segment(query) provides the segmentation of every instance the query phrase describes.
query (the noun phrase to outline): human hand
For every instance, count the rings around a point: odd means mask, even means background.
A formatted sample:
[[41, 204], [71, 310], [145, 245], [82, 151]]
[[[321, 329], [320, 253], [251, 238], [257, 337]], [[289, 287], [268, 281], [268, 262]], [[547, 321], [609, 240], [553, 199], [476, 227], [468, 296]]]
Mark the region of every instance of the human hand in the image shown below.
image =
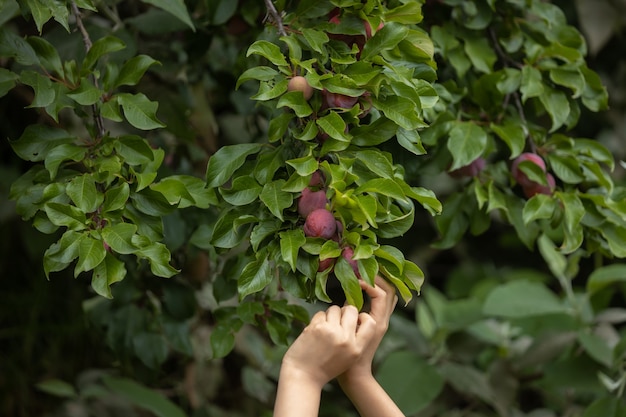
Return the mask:
[[354, 378], [359, 378], [371, 376], [372, 370], [371, 366], [375, 353], [383, 338], [388, 328], [390, 318], [398, 300], [394, 287], [379, 275], [375, 280], [375, 286], [373, 287], [361, 280], [359, 282], [363, 290], [368, 294], [371, 299], [371, 306], [369, 315], [375, 322], [374, 334], [369, 343], [364, 349], [360, 357], [343, 373], [338, 378], [340, 385], [344, 386], [349, 383]]
[[372, 316], [365, 313], [361, 313], [353, 306], [331, 306], [325, 311], [316, 313], [309, 324], [289, 348], [283, 359], [281, 372], [292, 375], [298, 380], [304, 378], [320, 388], [334, 378], [343, 373], [363, 354], [364, 350], [372, 344], [372, 339], [377, 336], [378, 330]]

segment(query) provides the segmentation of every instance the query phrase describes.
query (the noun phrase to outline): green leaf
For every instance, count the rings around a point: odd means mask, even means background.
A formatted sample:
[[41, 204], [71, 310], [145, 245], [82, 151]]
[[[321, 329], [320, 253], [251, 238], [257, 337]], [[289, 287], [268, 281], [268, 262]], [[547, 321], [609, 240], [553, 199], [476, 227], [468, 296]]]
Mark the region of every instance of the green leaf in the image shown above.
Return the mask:
[[77, 398], [78, 394], [75, 388], [70, 384], [64, 381], [57, 379], [47, 379], [35, 385], [37, 389], [48, 394], [63, 398]]
[[5, 96], [10, 90], [14, 88], [19, 77], [18, 75], [4, 68], [0, 68], [0, 97]]
[[13, 58], [19, 63], [26, 66], [41, 64], [38, 55], [29, 43], [23, 38], [14, 33], [8, 26], [0, 26], [0, 56], [9, 58]]
[[125, 207], [130, 195], [130, 187], [127, 182], [123, 182], [118, 186], [109, 188], [105, 193], [104, 200], [102, 206], [102, 212], [105, 213], [123, 209]]
[[293, 193], [283, 191], [282, 188], [286, 181], [284, 180], [277, 180], [264, 185], [264, 186], [259, 196], [260, 200], [263, 202], [273, 215], [283, 221], [283, 210], [289, 207], [293, 204]]
[[92, 174], [84, 174], [75, 177], [67, 184], [66, 191], [71, 200], [79, 209], [85, 213], [94, 213], [103, 201], [104, 195], [97, 191], [95, 181]]
[[286, 161], [287, 164], [293, 167], [300, 176], [308, 176], [314, 173], [319, 167], [319, 162], [312, 155], [308, 155], [303, 157], [289, 160]]
[[195, 27], [191, 19], [186, 6], [183, 0], [141, 0], [144, 2], [155, 6], [171, 14], [187, 25], [191, 30], [195, 32]]
[[476, 70], [483, 73], [488, 74], [492, 72], [494, 64], [497, 60], [497, 57], [487, 38], [483, 37], [475, 37], [471, 36], [464, 39], [464, 48], [466, 53]]
[[325, 32], [307, 28], [302, 29], [302, 34], [311, 48], [315, 51], [322, 53], [324, 52], [325, 44], [327, 44], [329, 40], [328, 36]]
[[425, 125], [420, 115], [419, 110], [415, 102], [407, 98], [393, 95], [383, 98], [385, 99], [372, 98], [372, 102], [373, 106], [382, 112], [389, 119], [395, 122], [399, 126], [407, 130], [417, 129], [425, 126]]
[[51, 104], [55, 100], [56, 92], [52, 87], [52, 81], [47, 77], [39, 73], [32, 71], [24, 71], [21, 75], [20, 80], [23, 84], [28, 85], [33, 89], [35, 95], [33, 100], [28, 107], [29, 108], [45, 107]]
[[548, 160], [551, 168], [555, 175], [563, 181], [563, 182], [571, 184], [578, 184], [585, 180], [580, 164], [580, 160], [573, 155], [561, 155], [554, 153], [550, 153], [548, 156]]
[[78, 277], [80, 273], [92, 270], [100, 264], [104, 259], [107, 253], [102, 241], [88, 235], [83, 239], [81, 240], [78, 249], [79, 254], [77, 263], [74, 270], [74, 277]]
[[280, 239], [280, 245], [282, 258], [290, 265], [293, 272], [296, 272], [296, 263], [299, 250], [306, 242], [306, 238], [302, 229], [298, 228], [293, 230], [285, 231], [279, 233]]
[[126, 61], [120, 70], [116, 80], [112, 88], [116, 88], [123, 85], [136, 85], [140, 80], [149, 67], [156, 64], [160, 64], [160, 62], [146, 55], [138, 55]]
[[346, 124], [339, 114], [334, 111], [330, 111], [326, 116], [321, 117], [316, 120], [316, 123], [320, 128], [323, 132], [327, 133], [330, 137], [339, 141], [346, 142], [350, 142], [352, 135], [346, 132]]
[[59, 168], [62, 163], [66, 161], [72, 161], [77, 162], [83, 160], [87, 151], [86, 147], [76, 145], [72, 143], [61, 143], [50, 150], [45, 156], [44, 166], [49, 171], [51, 181], [56, 177]]
[[581, 223], [586, 211], [579, 197], [575, 193], [556, 192], [555, 195], [562, 203], [564, 214], [564, 224], [565, 238], [561, 248], [566, 253], [570, 253], [577, 249], [582, 245], [583, 239], [583, 232]]
[[483, 313], [487, 315], [507, 318], [511, 319], [538, 316], [559, 313], [565, 313], [566, 309], [560, 300], [548, 289], [540, 283], [523, 280], [516, 280], [496, 287], [489, 293], [483, 305]]
[[552, 126], [549, 132], [553, 132], [555, 131], [565, 124], [570, 113], [570, 105], [566, 95], [561, 91], [549, 87], [544, 85], [543, 92], [538, 96], [541, 102], [552, 119]]
[[238, 290], [241, 300], [248, 295], [261, 291], [270, 284], [273, 279], [273, 275], [271, 270], [269, 258], [255, 260], [249, 263], [244, 267], [238, 280]]
[[247, 143], [221, 147], [216, 153], [211, 156], [207, 165], [206, 178], [208, 187], [215, 187], [220, 186], [230, 179], [237, 169], [241, 167], [248, 156], [259, 152], [261, 148], [261, 144]]
[[104, 55], [124, 49], [126, 46], [123, 41], [116, 37], [112, 36], [106, 36], [95, 41], [87, 53], [82, 63], [81, 74], [83, 76], [87, 76], [96, 64], [99, 59]]
[[306, 117], [312, 114], [313, 112], [312, 108], [304, 97], [301, 92], [297, 91], [294, 91], [285, 93], [281, 96], [276, 105], [277, 108], [286, 107], [292, 109], [295, 113], [297, 117], [302, 118]]
[[248, 69], [241, 74], [238, 79], [236, 84], [235, 89], [237, 89], [245, 82], [250, 80], [269, 81], [274, 79], [280, 73], [274, 69], [270, 67], [264, 66], [257, 66]]
[[[522, 77], [520, 89], [522, 93], [522, 101], [525, 102], [528, 98], [537, 97], [543, 94], [544, 90], [544, 84], [542, 80], [541, 72], [537, 69], [531, 66], [527, 65], [522, 68]], [[568, 106], [569, 109], [569, 103]]]
[[415, 415], [420, 411], [424, 409], [438, 397], [444, 387], [444, 381], [436, 368], [414, 353], [407, 350], [401, 350], [390, 353], [382, 362], [376, 372], [376, 378], [384, 389], [405, 415]]
[[89, 79], [85, 77], [82, 77], [80, 86], [66, 95], [81, 105], [86, 106], [92, 105], [98, 102], [101, 98], [104, 92], [95, 87]]
[[555, 200], [550, 196], [542, 194], [537, 194], [529, 199], [524, 206], [523, 213], [523, 222], [526, 224], [539, 219], [550, 219], [554, 214], [557, 207]]
[[186, 417], [185, 413], [181, 408], [171, 401], [160, 392], [148, 388], [130, 379], [106, 376], [103, 380], [104, 384], [113, 392], [117, 395], [127, 400], [132, 404], [145, 410], [149, 411], [158, 417]]
[[213, 330], [210, 335], [210, 342], [213, 354], [213, 358], [220, 358], [224, 357], [231, 352], [234, 346], [235, 342], [235, 337], [233, 333], [234, 330], [230, 328], [230, 326], [218, 324]]
[[611, 265], [603, 266], [594, 270], [587, 281], [586, 288], [587, 292], [592, 295], [609, 286], [619, 283], [626, 282], [626, 264], [613, 264]]
[[599, 398], [589, 405], [582, 415], [582, 417], [622, 417], [626, 416], [626, 407], [623, 402], [623, 400], [613, 394], [606, 393], [604, 397]]
[[449, 170], [454, 170], [462, 167], [468, 165], [482, 155], [487, 145], [488, 138], [484, 129], [471, 122], [456, 122], [450, 131], [447, 146], [453, 157], [453, 162]]
[[130, 124], [135, 127], [142, 130], [150, 130], [165, 127], [165, 125], [159, 121], [156, 115], [159, 103], [150, 101], [143, 93], [132, 94], [126, 93], [118, 94], [118, 101], [124, 111], [124, 115]]
[[32, 36], [27, 38], [27, 41], [37, 54], [43, 67], [51, 73], [63, 76], [64, 74], [63, 65], [60, 57], [55, 47], [44, 38], [37, 36]]
[[91, 285], [95, 292], [101, 296], [109, 299], [113, 298], [111, 292], [110, 285], [123, 280], [126, 275], [126, 271], [125, 264], [121, 261], [117, 259], [111, 254], [107, 253], [103, 262], [97, 265], [94, 269], [92, 277]]
[[355, 191], [356, 194], [369, 193], [376, 193], [394, 198], [403, 201], [408, 201], [402, 188], [394, 179], [382, 178], [375, 178], [368, 181], [358, 187]]
[[555, 245], [552, 241], [546, 234], [542, 234], [537, 241], [538, 248], [541, 254], [554, 276], [561, 279], [566, 279], [566, 271], [568, 267], [568, 263], [566, 258], [563, 253], [562, 253], [557, 250]]
[[234, 178], [230, 188], [219, 188], [220, 193], [227, 203], [237, 206], [244, 206], [255, 202], [262, 190], [262, 188], [252, 176], [241, 176]]
[[371, 59], [376, 55], [384, 51], [395, 48], [407, 35], [409, 31], [408, 26], [399, 23], [389, 22], [380, 30], [375, 33], [375, 35], [366, 42], [361, 53], [360, 59], [366, 61]]
[[255, 42], [248, 48], [246, 56], [248, 57], [253, 54], [256, 54], [264, 57], [276, 66], [279, 67], [287, 67], [288, 64], [283, 54], [278, 46], [268, 41], [263, 40], [259, 40]]
[[422, 4], [415, 2], [410, 2], [388, 10], [385, 14], [385, 20], [388, 22], [395, 22], [406, 25], [415, 24], [421, 22], [423, 18], [422, 13]]
[[72, 230], [82, 230], [86, 228], [87, 220], [84, 212], [75, 207], [70, 205], [52, 202], [44, 204], [44, 209], [48, 217], [52, 223], [58, 226], [64, 226]]
[[356, 306], [359, 311], [363, 305], [363, 297], [362, 290], [358, 282], [358, 279], [352, 267], [345, 258], [342, 256], [335, 261], [334, 270], [335, 275], [339, 281], [346, 297], [346, 302], [350, 305]]
[[510, 158], [514, 158], [520, 155], [520, 153], [524, 150], [526, 137], [524, 127], [518, 123], [507, 121], [502, 125], [497, 125], [493, 123], [490, 126], [491, 130], [503, 140], [509, 148], [511, 152]]
[[131, 254], [137, 251], [138, 249], [133, 242], [133, 237], [137, 231], [137, 226], [130, 223], [118, 223], [118, 224], [105, 226], [101, 231], [102, 238], [113, 251], [120, 254]]
[[[180, 271], [174, 268], [169, 264], [171, 260], [171, 254], [168, 248], [163, 243], [157, 242], [152, 242], [151, 244], [141, 247], [141, 249], [135, 252], [138, 257], [146, 259], [149, 261], [151, 272], [155, 275], [160, 277], [169, 278], [180, 272]], [[135, 238], [133, 239], [133, 243], [138, 246]]]
[[596, 361], [610, 369], [613, 365], [613, 350], [608, 341], [597, 334], [582, 331], [578, 333], [578, 340], [588, 354]]
[[187, 175], [173, 175], [165, 178], [155, 184], [151, 184], [151, 189], [160, 192], [166, 198], [171, 205], [176, 205], [180, 209], [194, 206], [201, 208], [207, 208], [212, 204], [217, 204], [217, 198], [213, 189], [209, 189], [205, 187], [205, 182], [198, 177]]

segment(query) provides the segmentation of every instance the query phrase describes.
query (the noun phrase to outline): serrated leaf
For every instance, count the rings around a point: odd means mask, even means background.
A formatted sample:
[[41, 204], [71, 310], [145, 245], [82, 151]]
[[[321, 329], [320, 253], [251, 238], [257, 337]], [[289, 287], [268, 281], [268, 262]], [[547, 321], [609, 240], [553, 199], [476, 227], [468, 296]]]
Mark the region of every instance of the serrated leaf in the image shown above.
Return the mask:
[[350, 142], [352, 135], [346, 132], [346, 124], [339, 114], [334, 111], [330, 111], [326, 116], [321, 117], [316, 120], [316, 123], [322, 131], [332, 138], [342, 142]]
[[329, 40], [328, 36], [325, 32], [308, 28], [302, 29], [302, 34], [305, 39], [309, 45], [313, 50], [323, 54], [323, 52], [326, 44]]

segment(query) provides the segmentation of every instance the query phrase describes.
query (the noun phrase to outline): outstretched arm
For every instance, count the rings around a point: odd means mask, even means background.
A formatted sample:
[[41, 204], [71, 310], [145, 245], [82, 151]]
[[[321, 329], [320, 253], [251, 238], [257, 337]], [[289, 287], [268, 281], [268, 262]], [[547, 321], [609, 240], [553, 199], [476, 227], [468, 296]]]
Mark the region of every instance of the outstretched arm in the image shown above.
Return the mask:
[[365, 313], [359, 314], [355, 306], [331, 306], [327, 311], [316, 313], [309, 324], [289, 348], [282, 361], [274, 410], [274, 417], [291, 417], [296, 415], [300, 417], [312, 417], [318, 415], [322, 387], [329, 381], [347, 370], [349, 366], [359, 358], [375, 334], [375, 324], [373, 319]]
[[375, 320], [375, 327], [374, 336], [359, 359], [338, 378], [340, 385], [345, 393], [350, 399], [362, 417], [404, 417], [403, 413], [375, 379], [372, 373], [372, 363], [375, 353], [387, 330], [390, 317], [397, 302], [397, 298], [394, 288], [381, 277], [376, 277], [375, 288], [360, 280], [361, 286], [371, 298], [371, 309], [369, 314]]

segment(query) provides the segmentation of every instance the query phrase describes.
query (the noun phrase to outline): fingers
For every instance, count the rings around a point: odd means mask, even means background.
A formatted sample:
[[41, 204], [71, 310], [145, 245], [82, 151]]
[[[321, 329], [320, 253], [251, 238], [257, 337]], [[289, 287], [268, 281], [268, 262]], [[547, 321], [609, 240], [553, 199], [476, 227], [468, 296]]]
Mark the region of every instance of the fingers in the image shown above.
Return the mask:
[[355, 306], [347, 305], [341, 308], [341, 324], [343, 328], [351, 332], [355, 333], [357, 327], [359, 316], [358, 310]]
[[375, 286], [373, 287], [363, 281], [359, 281], [361, 288], [368, 294], [371, 299], [371, 305], [370, 314], [378, 320], [386, 320], [391, 314], [398, 300], [394, 287], [380, 276], [377, 276], [375, 280]]
[[356, 331], [356, 336], [357, 344], [361, 347], [367, 346], [370, 342], [376, 335], [376, 328], [377, 324], [374, 318], [370, 314], [366, 313], [360, 313], [358, 316], [358, 321], [359, 325]]

